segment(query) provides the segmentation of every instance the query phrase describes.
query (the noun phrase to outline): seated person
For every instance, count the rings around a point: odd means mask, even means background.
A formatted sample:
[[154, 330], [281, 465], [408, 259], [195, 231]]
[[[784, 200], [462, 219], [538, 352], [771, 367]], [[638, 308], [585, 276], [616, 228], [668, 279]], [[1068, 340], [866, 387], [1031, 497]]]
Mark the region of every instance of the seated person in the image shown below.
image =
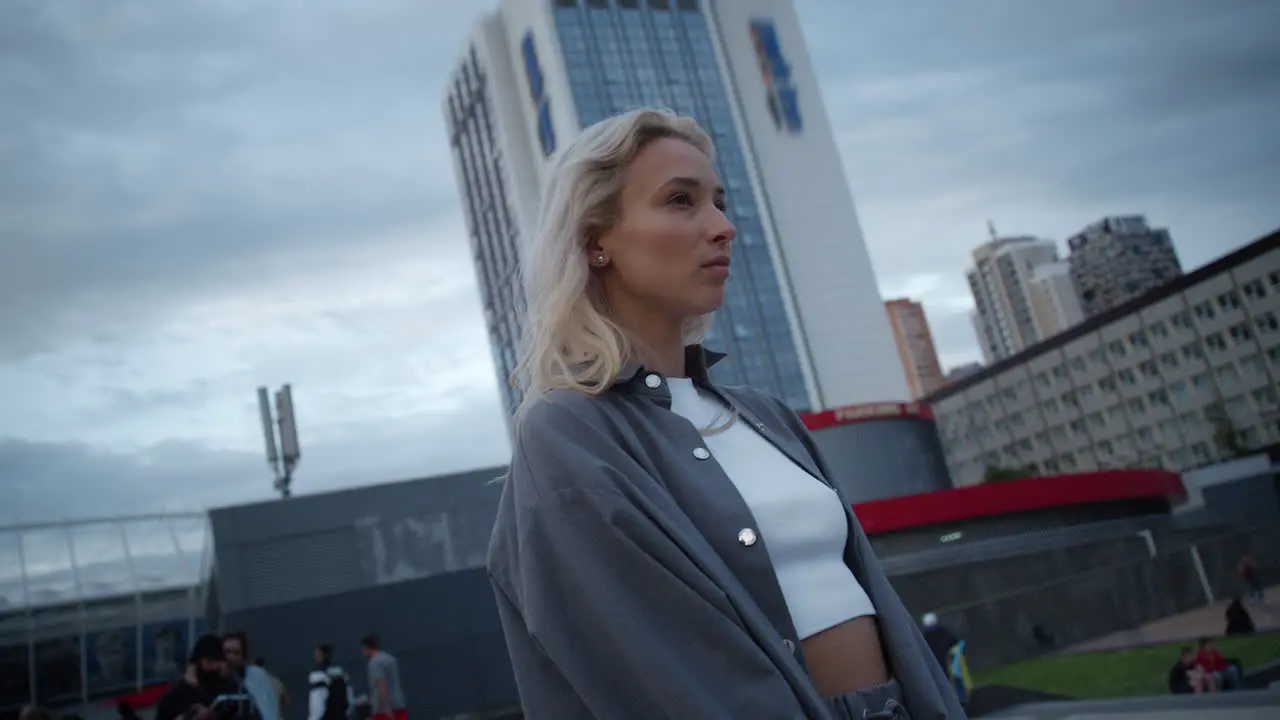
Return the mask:
[[1198, 665], [1195, 651], [1189, 646], [1185, 646], [1180, 649], [1180, 657], [1169, 672], [1169, 686], [1172, 694], [1197, 694], [1210, 692], [1214, 691], [1214, 684], [1213, 677]]
[[1240, 689], [1242, 682], [1242, 674], [1239, 665], [1226, 659], [1214, 645], [1212, 638], [1200, 638], [1197, 656], [1197, 664], [1205, 671], [1211, 675], [1217, 687], [1224, 690]]

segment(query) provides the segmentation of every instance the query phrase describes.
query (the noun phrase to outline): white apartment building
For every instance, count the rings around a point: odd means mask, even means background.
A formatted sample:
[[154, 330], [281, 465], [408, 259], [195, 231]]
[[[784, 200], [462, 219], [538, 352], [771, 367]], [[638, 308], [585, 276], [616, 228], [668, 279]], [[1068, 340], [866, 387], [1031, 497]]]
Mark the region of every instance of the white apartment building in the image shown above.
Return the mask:
[[971, 314], [971, 320], [987, 364], [1017, 353], [1043, 339], [1037, 326], [1031, 298], [1032, 277], [1037, 266], [1058, 262], [1057, 246], [1053, 241], [1027, 236], [995, 238], [972, 250], [974, 265], [965, 273], [976, 305]]
[[521, 306], [516, 279], [524, 240], [534, 231], [541, 189], [553, 160], [581, 129], [609, 116], [641, 106], [662, 106], [698, 119], [717, 145], [716, 168], [726, 186], [730, 217], [737, 228], [733, 275], [724, 305], [706, 342], [730, 356], [713, 371], [720, 382], [747, 384], [776, 395], [798, 410], [815, 410], [882, 400], [903, 401], [909, 396], [835, 140], [792, 0], [503, 0], [497, 10], [478, 21], [447, 86], [444, 109], [496, 366], [509, 408], [520, 400], [506, 383], [515, 362]]
[[1039, 339], [1047, 339], [1083, 321], [1084, 315], [1073, 277], [1070, 263], [1063, 261], [1043, 263], [1033, 268], [1029, 284], [1028, 291], [1031, 304], [1033, 320]]
[[1225, 412], [1242, 448], [1256, 448], [1280, 440], [1280, 231], [969, 376], [926, 398], [937, 418], [949, 469], [957, 486], [980, 483], [988, 467], [1028, 467], [1042, 474], [1128, 467], [1161, 467], [1179, 471], [1224, 458], [1227, 450], [1219, 440], [1223, 425], [1214, 423], [1218, 412]]

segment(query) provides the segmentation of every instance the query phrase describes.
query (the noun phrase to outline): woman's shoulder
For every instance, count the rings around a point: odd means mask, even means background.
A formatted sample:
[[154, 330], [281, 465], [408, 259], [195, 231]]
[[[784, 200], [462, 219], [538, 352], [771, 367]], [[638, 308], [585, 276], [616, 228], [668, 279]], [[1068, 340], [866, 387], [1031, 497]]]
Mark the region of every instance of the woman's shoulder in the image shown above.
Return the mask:
[[595, 426], [608, 415], [607, 404], [598, 396], [572, 389], [553, 389], [532, 400], [518, 419], [515, 435], [515, 443], [517, 450], [523, 445], [550, 441], [579, 439], [579, 433], [586, 425]]
[[623, 448], [620, 434], [616, 431], [617, 419], [607, 399], [571, 389], [555, 389], [531, 402], [516, 425], [512, 459], [507, 482], [529, 485], [539, 496], [570, 487], [596, 486], [613, 473], [601, 472], [624, 462], [629, 456]]

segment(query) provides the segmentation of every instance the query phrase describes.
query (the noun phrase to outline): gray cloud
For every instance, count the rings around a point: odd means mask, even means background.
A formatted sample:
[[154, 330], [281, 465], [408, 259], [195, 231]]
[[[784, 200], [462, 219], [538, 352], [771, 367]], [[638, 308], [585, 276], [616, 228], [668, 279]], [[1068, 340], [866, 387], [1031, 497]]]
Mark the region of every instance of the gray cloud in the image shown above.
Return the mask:
[[430, 220], [457, 212], [449, 159], [442, 151], [438, 98], [446, 67], [466, 25], [466, 14], [442, 14], [411, 2], [381, 3], [377, 13], [355, 13], [349, 5], [285, 3], [251, 11], [233, 6], [125, 2], [85, 9], [63, 3], [4, 4], [0, 18], [14, 40], [0, 56], [0, 86], [11, 101], [0, 112], [7, 139], [0, 149], [0, 301], [23, 312], [0, 314], [0, 353], [50, 347], [50, 336], [87, 329], [79, 309], [89, 303], [140, 312], [159, 298], [172, 304], [196, 293], [225, 292], [237, 283], [261, 282], [265, 272], [288, 272], [299, 259], [321, 257], [357, 243], [388, 242], [387, 255], [464, 239], [441, 234]]
[[[865, 9], [802, 1], [817, 64], [883, 290], [888, 294], [921, 278], [933, 279], [924, 295], [938, 343], [949, 357], [979, 357], [962, 305], [968, 294], [962, 273], [972, 247], [985, 239], [988, 218], [1003, 232], [1039, 234], [1062, 239], [1105, 214], [1143, 212], [1152, 222], [1170, 227], [1186, 267], [1195, 267], [1280, 226], [1273, 199], [1280, 190], [1280, 136], [1270, 119], [1280, 112], [1280, 53], [1268, 29], [1280, 21], [1280, 7], [1268, 2], [1138, 2], [1083, 2], [1064, 4], [997, 2]], [[842, 37], [823, 28], [856, 27]]]
[[[134, 452], [114, 452], [80, 442], [34, 442], [11, 438], [0, 440], [0, 476], [11, 489], [0, 515], [0, 526], [15, 522], [41, 522], [72, 518], [191, 511], [274, 497], [270, 473], [261, 452], [213, 447], [194, 440], [166, 440]], [[499, 420], [496, 407], [485, 405], [482, 412], [459, 412], [451, 415], [413, 414], [396, 417], [393, 422], [369, 421], [341, 423], [314, 432], [324, 439], [305, 450], [294, 481], [294, 492], [305, 494], [359, 485], [502, 464], [510, 450], [504, 438], [491, 432]], [[461, 395], [475, 401], [475, 393]]]
[[[439, 106], [445, 78], [480, 8], [406, 0], [160, 3], [131, 0], [92, 4], [19, 1], [0, 4], [0, 229], [0, 399], [0, 468], [0, 480], [21, 493], [7, 513], [25, 519], [213, 505], [268, 495], [251, 398], [254, 385], [295, 383], [306, 455], [298, 483], [306, 491], [498, 462], [507, 450]], [[1184, 0], [1100, 0], [1047, 4], [1009, 0], [874, 6], [823, 0], [797, 1], [884, 293], [923, 298], [943, 356], [953, 362], [976, 356], [962, 271], [991, 217], [1002, 231], [1063, 237], [1106, 213], [1144, 212], [1170, 229], [1187, 265], [1196, 265], [1278, 226], [1280, 62], [1270, 28], [1280, 25], [1280, 7], [1266, 0], [1209, 3]]]

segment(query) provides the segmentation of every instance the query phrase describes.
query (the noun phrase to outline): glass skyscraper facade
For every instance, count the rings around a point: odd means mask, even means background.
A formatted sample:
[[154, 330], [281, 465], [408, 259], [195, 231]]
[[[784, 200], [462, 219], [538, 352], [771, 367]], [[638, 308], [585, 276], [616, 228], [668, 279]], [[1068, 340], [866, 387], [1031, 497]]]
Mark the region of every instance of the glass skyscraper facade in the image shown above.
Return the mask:
[[729, 357], [712, 370], [718, 383], [743, 384], [774, 394], [796, 410], [809, 410], [810, 402], [796, 342], [786, 314], [781, 287], [767, 241], [759, 203], [749, 177], [746, 150], [734, 124], [726, 80], [716, 56], [712, 30], [698, 0], [555, 0], [554, 19], [581, 128], [639, 106], [661, 106], [695, 118], [713, 139], [717, 152], [715, 167], [726, 187], [728, 214], [738, 230], [734, 250], [734, 279], [727, 287], [726, 299], [706, 339], [707, 346], [727, 352]]
[[463, 189], [464, 209], [472, 237], [471, 244], [494, 363], [499, 373], [499, 385], [505, 409], [513, 413], [522, 396], [509, 380], [516, 369], [520, 313], [524, 303], [518, 285], [518, 258], [519, 226], [514, 216], [504, 171], [505, 158], [496, 137], [493, 112], [488, 95], [490, 76], [473, 47], [456, 73], [446, 99], [445, 110], [450, 136], [450, 144], [459, 169], [458, 180]]

